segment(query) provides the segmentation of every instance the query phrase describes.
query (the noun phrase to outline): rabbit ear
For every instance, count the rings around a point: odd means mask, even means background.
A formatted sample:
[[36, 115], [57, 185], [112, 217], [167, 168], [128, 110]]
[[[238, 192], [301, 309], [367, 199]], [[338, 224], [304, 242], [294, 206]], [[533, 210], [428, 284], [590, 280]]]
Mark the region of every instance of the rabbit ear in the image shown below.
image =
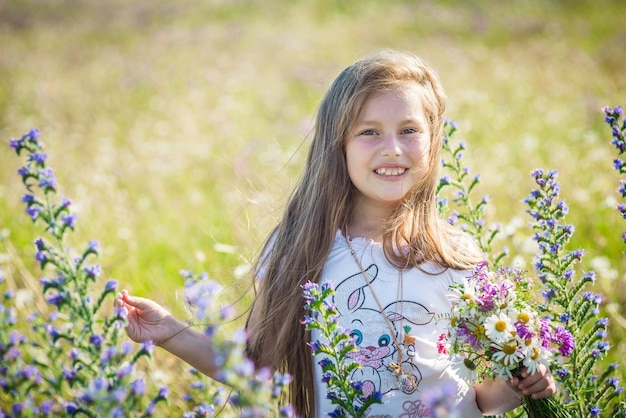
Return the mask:
[[[406, 321], [415, 325], [424, 325], [430, 323], [434, 317], [434, 313], [430, 312], [426, 307], [419, 303], [409, 301], [399, 302], [396, 301], [388, 305], [384, 310], [389, 320], [393, 322], [400, 320]], [[402, 314], [398, 313], [402, 311]]]
[[[361, 307], [365, 301], [365, 296], [364, 289], [367, 285], [363, 277], [361, 272], [360, 272], [347, 278], [336, 286], [335, 291], [334, 301], [340, 314], [344, 314], [349, 312], [353, 312]], [[365, 271], [368, 276], [368, 281], [371, 283], [377, 276], [378, 270], [375, 264], [371, 264]]]

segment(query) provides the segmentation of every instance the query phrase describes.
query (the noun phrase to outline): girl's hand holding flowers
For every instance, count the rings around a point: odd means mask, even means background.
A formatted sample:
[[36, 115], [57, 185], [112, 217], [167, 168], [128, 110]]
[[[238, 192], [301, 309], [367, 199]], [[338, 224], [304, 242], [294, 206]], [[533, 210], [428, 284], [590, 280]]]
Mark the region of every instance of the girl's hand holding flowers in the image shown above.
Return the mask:
[[537, 368], [534, 374], [529, 373], [528, 369], [522, 369], [518, 376], [513, 377], [509, 382], [514, 389], [520, 393], [520, 396], [529, 396], [535, 399], [540, 399], [549, 397], [555, 394], [557, 390], [556, 384], [549, 368], [541, 363]]

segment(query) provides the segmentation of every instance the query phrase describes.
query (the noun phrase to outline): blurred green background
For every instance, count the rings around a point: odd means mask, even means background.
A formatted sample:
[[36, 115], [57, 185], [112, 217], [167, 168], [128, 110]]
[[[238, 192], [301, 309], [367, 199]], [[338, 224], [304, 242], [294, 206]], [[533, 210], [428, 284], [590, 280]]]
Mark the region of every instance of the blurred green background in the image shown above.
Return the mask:
[[[465, 163], [483, 177], [477, 196], [490, 194], [488, 221], [502, 223], [504, 233], [496, 247], [509, 246], [513, 255], [507, 262], [531, 267], [533, 248], [523, 201], [533, 186], [529, 173], [533, 168], [559, 169], [562, 194], [570, 206], [568, 221], [578, 228], [571, 246], [588, 250], [582, 267], [598, 271], [596, 290], [608, 296], [604, 306], [612, 322], [613, 348], [609, 362], [624, 358], [625, 321], [621, 315], [626, 301], [624, 246], [619, 236], [626, 226], [615, 209], [619, 176], [611, 169], [614, 152], [601, 108], [626, 103], [626, 4], [622, 1], [382, 1], [116, 0], [6, 0], [0, 3], [0, 135], [5, 143], [35, 127], [40, 129], [63, 194], [71, 198], [79, 217], [76, 245], [96, 237], [104, 248], [100, 259], [107, 278], [114, 278], [132, 292], [155, 299], [182, 316], [180, 268], [207, 272], [225, 285], [224, 297], [243, 314], [250, 301], [248, 269], [268, 231], [280, 216], [285, 201], [300, 172], [316, 107], [332, 79], [352, 61], [381, 48], [408, 50], [421, 56], [439, 73], [449, 97], [448, 117], [460, 123], [459, 137], [468, 141]], [[39, 273], [33, 259], [35, 237], [43, 233], [31, 224], [20, 201], [23, 190], [16, 172], [22, 163], [7, 146], [0, 153], [0, 265], [14, 288], [36, 289]], [[42, 303], [36, 294], [24, 306], [24, 311]], [[174, 359], [158, 353], [155, 362], [170, 364]]]

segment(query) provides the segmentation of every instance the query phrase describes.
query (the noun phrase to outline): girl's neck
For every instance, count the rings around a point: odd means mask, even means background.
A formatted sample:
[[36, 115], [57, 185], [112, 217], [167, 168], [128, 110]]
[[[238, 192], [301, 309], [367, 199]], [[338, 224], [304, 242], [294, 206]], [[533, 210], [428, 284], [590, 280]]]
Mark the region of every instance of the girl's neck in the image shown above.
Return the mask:
[[382, 231], [380, 225], [372, 226], [363, 226], [353, 223], [349, 223], [351, 224], [347, 225], [344, 232], [348, 238], [363, 238], [371, 240], [375, 242], [382, 242]]
[[359, 237], [371, 240], [375, 242], [382, 242], [382, 238], [384, 229], [387, 219], [385, 216], [363, 216], [363, 213], [354, 213], [344, 232], [347, 235], [351, 238]]

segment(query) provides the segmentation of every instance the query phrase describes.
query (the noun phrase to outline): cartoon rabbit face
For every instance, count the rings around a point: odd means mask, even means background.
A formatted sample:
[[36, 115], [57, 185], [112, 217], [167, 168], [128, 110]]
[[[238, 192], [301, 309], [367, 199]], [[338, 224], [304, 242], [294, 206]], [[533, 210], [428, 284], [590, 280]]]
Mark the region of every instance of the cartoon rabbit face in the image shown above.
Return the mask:
[[396, 351], [393, 342], [393, 338], [388, 331], [378, 335], [373, 335], [363, 332], [364, 327], [375, 329], [386, 329], [387, 325], [379, 311], [368, 309], [361, 309], [361, 318], [353, 320], [349, 326], [350, 330], [350, 336], [354, 338], [358, 351], [347, 355], [364, 366], [370, 366], [376, 368], [382, 367], [383, 363], [383, 359], [392, 355]]

